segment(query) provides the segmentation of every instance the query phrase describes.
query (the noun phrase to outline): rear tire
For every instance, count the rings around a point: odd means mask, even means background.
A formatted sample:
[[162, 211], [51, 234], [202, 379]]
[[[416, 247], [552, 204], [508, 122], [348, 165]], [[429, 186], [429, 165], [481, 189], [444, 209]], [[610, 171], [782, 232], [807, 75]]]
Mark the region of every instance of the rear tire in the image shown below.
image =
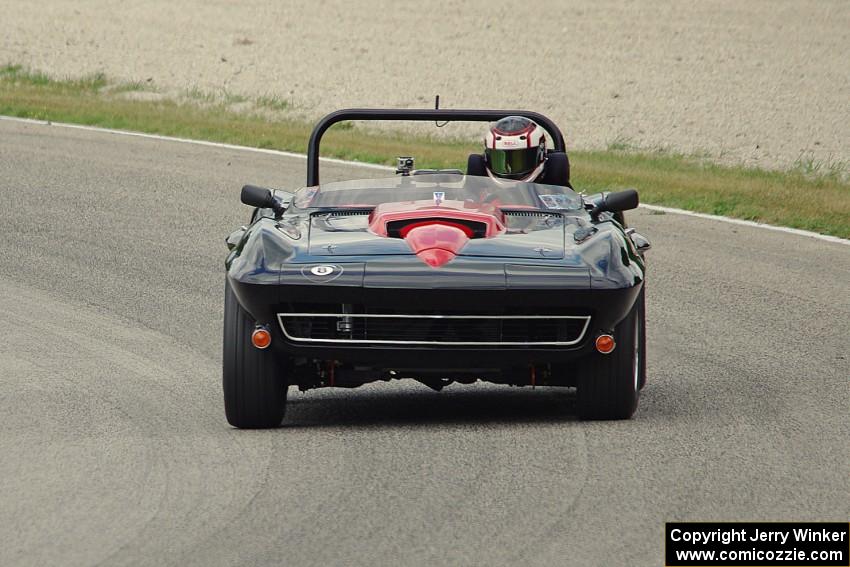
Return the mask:
[[226, 281], [225, 292], [223, 345], [223, 387], [226, 418], [231, 425], [240, 428], [272, 428], [280, 425], [284, 416], [287, 392], [286, 380], [279, 370], [281, 365], [272, 348], [261, 350], [253, 346], [250, 338], [256, 323], [251, 316], [241, 307], [228, 281]]
[[606, 355], [594, 352], [583, 364], [577, 387], [578, 414], [580, 418], [588, 420], [614, 420], [631, 418], [637, 407], [643, 356], [641, 346], [643, 311], [641, 307], [643, 295], [642, 291], [629, 314], [615, 329], [616, 346], [613, 352]]

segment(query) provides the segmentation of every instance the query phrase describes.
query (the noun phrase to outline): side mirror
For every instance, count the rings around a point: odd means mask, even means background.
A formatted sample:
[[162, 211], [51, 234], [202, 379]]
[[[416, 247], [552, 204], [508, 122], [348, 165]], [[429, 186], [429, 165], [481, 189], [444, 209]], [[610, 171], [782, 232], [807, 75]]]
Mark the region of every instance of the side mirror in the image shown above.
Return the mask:
[[258, 208], [271, 208], [279, 217], [288, 207], [290, 201], [273, 196], [271, 189], [250, 185], [244, 185], [241, 191], [241, 203]]
[[241, 202], [244, 204], [260, 208], [273, 208], [274, 200], [271, 190], [266, 188], [250, 185], [244, 185], [241, 191]]
[[623, 191], [610, 193], [604, 193], [601, 199], [597, 200], [590, 214], [596, 220], [601, 212], [616, 212], [634, 209], [638, 207], [639, 203], [639, 197], [637, 191], [633, 189], [628, 189]]

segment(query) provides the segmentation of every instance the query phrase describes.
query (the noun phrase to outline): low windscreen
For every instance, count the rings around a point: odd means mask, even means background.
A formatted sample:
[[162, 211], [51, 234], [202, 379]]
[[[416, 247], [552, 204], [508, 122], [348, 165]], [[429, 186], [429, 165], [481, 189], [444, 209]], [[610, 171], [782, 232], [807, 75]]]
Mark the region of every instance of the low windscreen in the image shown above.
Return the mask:
[[468, 176], [449, 174], [425, 174], [380, 179], [348, 181], [323, 184], [318, 187], [309, 187], [298, 190], [291, 204], [297, 209], [316, 208], [345, 208], [372, 207], [385, 203], [396, 203], [416, 201], [457, 201], [481, 203], [492, 203], [503, 208], [515, 207], [540, 209], [577, 210], [583, 206], [580, 196], [567, 187], [505, 180], [495, 181], [488, 177]]

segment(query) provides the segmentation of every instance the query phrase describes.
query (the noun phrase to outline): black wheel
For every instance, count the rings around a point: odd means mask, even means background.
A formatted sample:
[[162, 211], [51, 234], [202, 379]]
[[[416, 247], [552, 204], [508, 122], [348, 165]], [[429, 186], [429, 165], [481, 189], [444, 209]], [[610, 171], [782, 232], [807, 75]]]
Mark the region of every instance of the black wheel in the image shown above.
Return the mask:
[[270, 428], [279, 426], [284, 416], [287, 392], [287, 381], [279, 370], [281, 365], [277, 355], [269, 348], [263, 350], [255, 348], [251, 341], [251, 334], [255, 327], [254, 319], [240, 306], [228, 281], [225, 287], [223, 346], [223, 384], [226, 419], [232, 425], [239, 428]]
[[642, 326], [642, 291], [630, 313], [615, 329], [616, 348], [609, 355], [594, 353], [583, 364], [577, 387], [577, 400], [579, 416], [583, 419], [629, 419], [637, 409], [641, 371], [644, 359], [641, 347]]

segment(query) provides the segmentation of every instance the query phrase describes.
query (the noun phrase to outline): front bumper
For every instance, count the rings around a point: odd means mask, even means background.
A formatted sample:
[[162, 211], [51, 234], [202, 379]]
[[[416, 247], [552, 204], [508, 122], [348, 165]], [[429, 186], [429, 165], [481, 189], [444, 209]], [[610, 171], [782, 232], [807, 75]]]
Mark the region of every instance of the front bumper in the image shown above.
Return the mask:
[[[240, 302], [259, 323], [267, 325], [273, 331], [275, 348], [292, 356], [321, 360], [334, 360], [383, 368], [407, 367], [430, 368], [462, 367], [491, 368], [517, 364], [565, 362], [591, 353], [593, 341], [598, 334], [612, 331], [631, 309], [642, 286], [642, 282], [628, 288], [601, 290], [558, 288], [524, 289], [456, 289], [372, 288], [349, 286], [309, 285], [268, 285], [244, 283], [230, 280]], [[292, 340], [283, 333], [277, 314], [326, 308], [329, 312], [337, 312], [340, 305], [354, 306], [355, 311], [378, 307], [385, 312], [409, 313], [414, 309], [418, 312], [453, 313], [498, 315], [511, 314], [567, 315], [591, 317], [580, 342], [569, 345], [540, 346], [536, 345], [412, 345], [361, 343], [308, 343]]]

